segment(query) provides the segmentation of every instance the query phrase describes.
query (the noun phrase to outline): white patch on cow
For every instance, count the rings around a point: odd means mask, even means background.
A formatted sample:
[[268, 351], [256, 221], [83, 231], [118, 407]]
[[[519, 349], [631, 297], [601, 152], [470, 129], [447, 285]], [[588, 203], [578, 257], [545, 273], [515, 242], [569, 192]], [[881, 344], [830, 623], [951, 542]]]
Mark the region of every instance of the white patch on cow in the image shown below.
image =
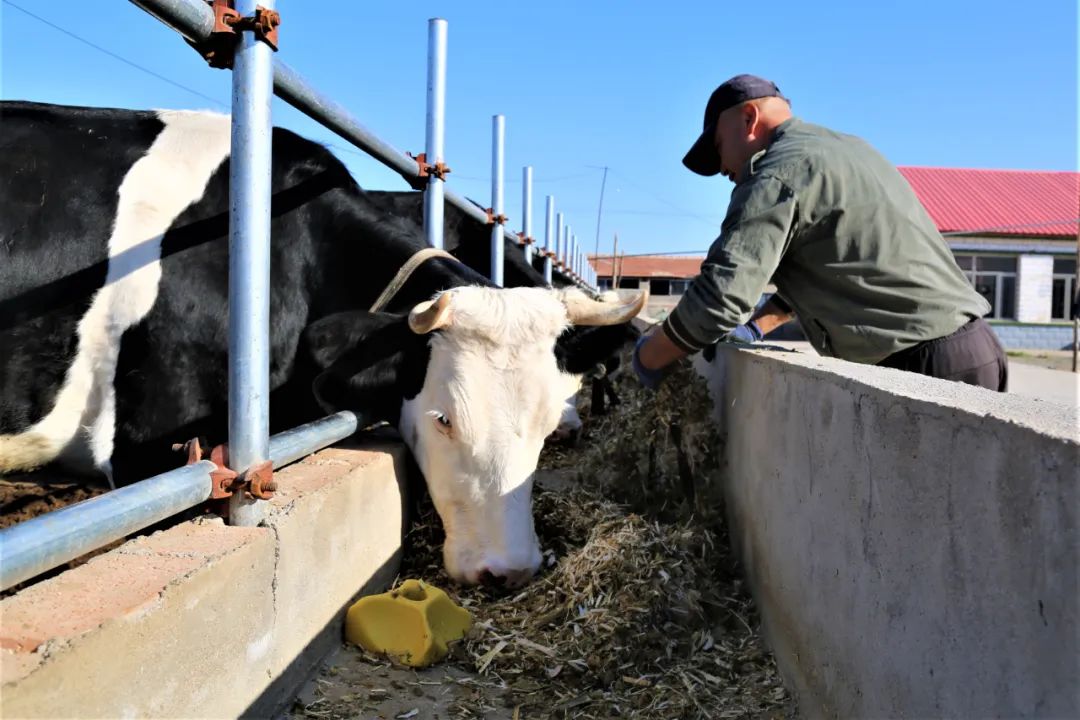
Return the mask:
[[115, 431], [115, 407], [114, 380], [122, 333], [148, 315], [159, 292], [161, 241], [164, 234], [184, 210], [202, 198], [211, 176], [230, 153], [230, 117], [208, 112], [158, 111], [164, 127], [144, 156], [134, 163], [119, 186], [117, 212], [109, 243], [109, 261], [106, 283], [95, 295], [87, 312], [78, 324], [78, 347], [50, 413], [30, 428], [19, 434], [0, 436], [0, 472], [31, 469], [57, 459], [81, 470], [104, 469], [112, 453]]
[[557, 427], [571, 377], [558, 369], [554, 352], [555, 341], [568, 325], [566, 308], [554, 292], [538, 288], [500, 289], [470, 287], [453, 289], [449, 325], [431, 336], [431, 353], [424, 384], [418, 396], [403, 403], [400, 429], [417, 459], [445, 528], [444, 561], [448, 573], [461, 582], [476, 583], [487, 572], [513, 586], [525, 583], [538, 569], [541, 559], [530, 506], [533, 476], [545, 438]]
[[558, 391], [560, 396], [564, 398], [561, 416], [558, 424], [552, 435], [555, 439], [565, 440], [581, 430], [583, 425], [577, 409], [577, 394], [581, 388], [583, 377], [578, 375], [563, 374], [562, 384]]

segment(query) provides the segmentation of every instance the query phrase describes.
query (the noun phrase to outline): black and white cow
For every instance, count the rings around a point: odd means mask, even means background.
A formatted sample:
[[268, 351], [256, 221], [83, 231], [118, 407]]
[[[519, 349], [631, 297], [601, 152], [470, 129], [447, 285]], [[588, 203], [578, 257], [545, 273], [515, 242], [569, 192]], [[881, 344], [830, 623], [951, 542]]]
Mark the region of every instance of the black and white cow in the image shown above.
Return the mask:
[[[133, 481], [177, 464], [170, 445], [200, 435], [219, 442], [226, 436], [229, 118], [207, 112], [114, 110], [4, 101], [0, 113], [0, 473], [30, 469], [55, 461], [77, 469], [110, 471], [119, 482]], [[491, 577], [513, 585], [526, 581], [540, 564], [530, 507], [532, 478], [543, 441], [559, 421], [566, 377], [588, 371], [626, 339], [624, 323], [639, 311], [644, 297], [623, 306], [594, 302], [575, 289], [493, 288], [483, 276], [454, 260], [434, 257], [421, 265], [380, 314], [366, 310], [400, 268], [425, 242], [418, 222], [391, 214], [359, 186], [327, 149], [278, 127], [274, 132], [271, 274], [271, 432], [276, 432], [342, 408], [358, 412], [364, 425], [384, 420], [396, 425], [418, 461], [446, 529], [445, 566], [453, 578], [472, 583]]]
[[[577, 400], [583, 381], [588, 380], [591, 386], [593, 415], [605, 414], [605, 396], [618, 401], [608, 375], [619, 365], [618, 353], [606, 358], [587, 374], [593, 377], [577, 375], [563, 379], [559, 391], [565, 396], [560, 420], [551, 437], [557, 440], [576, 442], [583, 425], [577, 409]], [[490, 226], [483, 225], [455, 206], [447, 205], [445, 209], [444, 248], [461, 261], [476, 271], [486, 274], [490, 267]], [[545, 285], [542, 272], [543, 259], [535, 254], [531, 263], [527, 262], [519, 245], [508, 238], [504, 243], [504, 287], [539, 287]], [[424, 211], [423, 194], [418, 192], [382, 191], [368, 191], [368, 195], [388, 217], [406, 218], [422, 225]], [[632, 343], [640, 334], [631, 324], [625, 324], [625, 342]], [[600, 295], [601, 301], [619, 303], [618, 294], [608, 290]], [[569, 287], [568, 283], [555, 273], [552, 279], [556, 286]], [[573, 343], [574, 330], [570, 330], [568, 335], [562, 338], [565, 346]]]

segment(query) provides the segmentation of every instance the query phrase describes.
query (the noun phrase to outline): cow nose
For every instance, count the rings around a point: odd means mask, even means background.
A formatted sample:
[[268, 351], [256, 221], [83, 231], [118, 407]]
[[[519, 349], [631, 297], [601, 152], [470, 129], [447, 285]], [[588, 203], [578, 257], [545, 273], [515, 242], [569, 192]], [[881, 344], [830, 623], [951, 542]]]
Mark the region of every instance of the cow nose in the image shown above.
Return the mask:
[[512, 589], [522, 587], [533, 577], [534, 570], [530, 568], [522, 569], [485, 568], [479, 575], [479, 583], [487, 587]]
[[505, 585], [507, 579], [505, 575], [496, 575], [486, 568], [480, 573], [479, 580], [480, 584], [489, 587], [501, 587]]

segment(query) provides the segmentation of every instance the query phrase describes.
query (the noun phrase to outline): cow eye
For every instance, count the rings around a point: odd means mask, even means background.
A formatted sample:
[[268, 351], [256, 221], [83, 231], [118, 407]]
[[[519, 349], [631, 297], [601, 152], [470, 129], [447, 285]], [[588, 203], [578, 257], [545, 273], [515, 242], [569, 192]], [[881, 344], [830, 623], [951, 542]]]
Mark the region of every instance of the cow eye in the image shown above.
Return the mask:
[[451, 423], [448, 417], [441, 413], [433, 413], [433, 416], [438, 424], [444, 428], [448, 429], [451, 427]]

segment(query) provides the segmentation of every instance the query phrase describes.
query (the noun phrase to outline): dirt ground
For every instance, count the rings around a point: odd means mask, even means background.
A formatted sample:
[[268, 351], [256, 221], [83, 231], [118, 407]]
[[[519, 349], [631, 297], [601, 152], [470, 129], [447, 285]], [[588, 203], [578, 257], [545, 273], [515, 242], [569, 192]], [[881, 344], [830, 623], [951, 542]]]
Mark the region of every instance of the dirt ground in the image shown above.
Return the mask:
[[107, 486], [95, 484], [49, 472], [12, 475], [0, 477], [0, 529], [6, 528], [39, 515], [71, 505], [101, 494], [108, 490]]
[[1040, 367], [1053, 370], [1066, 371], [1072, 371], [1072, 351], [1055, 351], [1051, 350], [1043, 351], [1030, 350], [1028, 351], [1008, 351], [1008, 358], [1010, 363], [1018, 363]]

